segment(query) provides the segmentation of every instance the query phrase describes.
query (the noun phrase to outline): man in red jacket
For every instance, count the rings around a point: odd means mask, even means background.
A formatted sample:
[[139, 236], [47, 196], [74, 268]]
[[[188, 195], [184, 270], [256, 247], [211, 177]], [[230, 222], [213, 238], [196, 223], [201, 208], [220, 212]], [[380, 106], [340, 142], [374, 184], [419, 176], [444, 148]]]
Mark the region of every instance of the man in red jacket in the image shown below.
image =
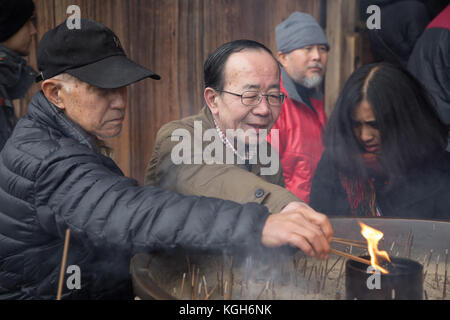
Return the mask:
[[325, 74], [329, 47], [325, 34], [322, 29], [312, 16], [299, 12], [294, 12], [289, 17], [276, 27], [276, 38], [278, 53], [277, 57], [282, 66], [281, 83], [281, 91], [288, 96], [281, 108], [281, 113], [272, 130], [279, 129], [279, 153], [287, 189], [303, 200], [308, 203], [313, 175], [323, 151], [322, 138], [322, 132], [326, 122], [326, 117], [323, 104], [323, 96], [320, 88]]

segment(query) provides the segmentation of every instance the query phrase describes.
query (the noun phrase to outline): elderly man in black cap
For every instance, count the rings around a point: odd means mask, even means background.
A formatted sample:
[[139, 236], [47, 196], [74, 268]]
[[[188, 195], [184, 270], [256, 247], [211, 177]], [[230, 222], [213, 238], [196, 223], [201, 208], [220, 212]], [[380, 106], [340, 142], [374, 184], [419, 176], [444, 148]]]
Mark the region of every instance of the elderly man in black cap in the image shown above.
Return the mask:
[[0, 152], [12, 131], [17, 120], [14, 115], [13, 103], [12, 101], [23, 97], [30, 87], [36, 75], [35, 71], [27, 65], [26, 61], [21, 56], [29, 56], [32, 36], [36, 34], [36, 30], [32, 20], [34, 12], [34, 4], [32, 0], [0, 0]]
[[303, 200], [308, 203], [313, 176], [323, 151], [322, 132], [326, 122], [326, 116], [324, 108], [321, 87], [326, 69], [329, 46], [324, 31], [310, 14], [295, 12], [275, 28], [278, 53], [278, 60], [282, 66], [281, 85], [281, 90], [287, 97], [282, 105], [280, 115], [273, 128], [279, 131], [279, 153], [284, 176], [287, 189]]
[[0, 299], [54, 299], [57, 293], [58, 277], [66, 229], [72, 230], [67, 266], [77, 265], [82, 273], [79, 289], [64, 288], [61, 298], [82, 299], [112, 299], [132, 297], [129, 274], [129, 262], [132, 255], [140, 251], [165, 250], [174, 248], [219, 250], [258, 249], [264, 246], [275, 247], [287, 244], [304, 248], [307, 253], [323, 258], [328, 255], [332, 231], [331, 226], [325, 217], [306, 218], [310, 226], [308, 235], [302, 234], [299, 221], [306, 219], [296, 209], [288, 206], [280, 213], [270, 215], [264, 206], [252, 203], [242, 205], [229, 201], [200, 197], [187, 197], [150, 186], [141, 188], [135, 180], [125, 177], [113, 161], [101, 152], [103, 139], [119, 135], [126, 110], [128, 85], [145, 78], [159, 79], [158, 75], [129, 60], [125, 54], [116, 35], [103, 25], [90, 20], [81, 19], [81, 29], [68, 30], [65, 22], [45, 34], [38, 47], [38, 63], [43, 89], [33, 97], [26, 114], [19, 122], [0, 156]]

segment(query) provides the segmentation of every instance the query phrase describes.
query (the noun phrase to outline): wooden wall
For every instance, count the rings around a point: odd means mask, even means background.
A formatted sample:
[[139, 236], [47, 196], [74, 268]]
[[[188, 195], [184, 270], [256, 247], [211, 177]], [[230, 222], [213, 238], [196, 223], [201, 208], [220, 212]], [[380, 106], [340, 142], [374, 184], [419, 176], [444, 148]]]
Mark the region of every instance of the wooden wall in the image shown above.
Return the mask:
[[[161, 75], [161, 82], [147, 79], [131, 87], [129, 99], [129, 111], [120, 137], [113, 139], [112, 144], [115, 149], [115, 159], [126, 175], [134, 178], [142, 183], [145, 169], [152, 153], [155, 137], [158, 130], [164, 123], [196, 113], [203, 106], [202, 89], [202, 66], [209, 53], [225, 42], [244, 38], [251, 39], [264, 43], [275, 53], [276, 49], [274, 29], [276, 25], [296, 10], [309, 13], [319, 21], [323, 1], [319, 0], [34, 0], [37, 8], [38, 30], [34, 46], [46, 31], [68, 18], [66, 11], [68, 6], [73, 4], [80, 6], [82, 17], [96, 20], [111, 28], [119, 37], [125, 50], [131, 59]], [[36, 85], [18, 107], [22, 115], [26, 110], [26, 106], [32, 95], [40, 88]], [[29, 58], [32, 65], [36, 66], [34, 52]]]

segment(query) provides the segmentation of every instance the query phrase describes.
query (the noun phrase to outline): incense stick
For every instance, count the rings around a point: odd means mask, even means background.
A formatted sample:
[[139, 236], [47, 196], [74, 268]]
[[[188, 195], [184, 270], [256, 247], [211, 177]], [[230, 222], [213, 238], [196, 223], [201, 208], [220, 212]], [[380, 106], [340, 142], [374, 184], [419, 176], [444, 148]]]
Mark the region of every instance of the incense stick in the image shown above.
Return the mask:
[[333, 237], [331, 241], [332, 242], [338, 243], [341, 244], [353, 246], [366, 249], [367, 248], [367, 244], [362, 241], [352, 240], [345, 239], [339, 238], [335, 238]]
[[406, 242], [403, 256], [406, 257], [407, 257], [409, 246], [410, 241], [412, 232], [412, 231], [410, 228], [408, 235], [407, 242]]
[[448, 255], [448, 249], [446, 249], [445, 252], [446, 256], [445, 261], [444, 280], [443, 291], [443, 299], [447, 298], [446, 297], [446, 293], [447, 277], [447, 271]]
[[218, 285], [217, 283], [212, 290], [206, 295], [205, 300], [209, 300], [209, 299], [216, 289]]
[[185, 282], [186, 277], [186, 273], [183, 273], [182, 283], [181, 284], [180, 295], [180, 299], [184, 298], [183, 297], [184, 284]]
[[202, 280], [203, 279], [204, 288], [205, 292], [205, 298], [208, 294], [208, 290], [207, 285], [206, 278], [203, 274]]
[[347, 253], [333, 249], [330, 249], [330, 252], [344, 257], [355, 261], [369, 265], [371, 265], [370, 261]]
[[340, 280], [342, 276], [342, 272], [345, 261], [343, 258], [340, 268], [339, 275], [337, 279], [336, 289], [337, 288], [339, 288]]
[[70, 229], [67, 229], [66, 232], [65, 237], [65, 241], [64, 246], [63, 255], [60, 273], [58, 288], [57, 295], [57, 300], [61, 300], [62, 291], [62, 287], [64, 278], [65, 269], [67, 258], [68, 250], [70, 239]]

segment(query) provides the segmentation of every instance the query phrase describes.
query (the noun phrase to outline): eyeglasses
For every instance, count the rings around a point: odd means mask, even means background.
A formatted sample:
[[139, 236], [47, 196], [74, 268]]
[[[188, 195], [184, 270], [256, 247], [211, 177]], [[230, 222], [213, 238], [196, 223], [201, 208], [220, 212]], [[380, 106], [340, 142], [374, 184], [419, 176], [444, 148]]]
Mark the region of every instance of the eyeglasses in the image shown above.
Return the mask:
[[215, 91], [231, 94], [240, 97], [243, 105], [250, 106], [255, 106], [261, 103], [263, 97], [265, 97], [269, 105], [274, 106], [280, 106], [284, 101], [286, 97], [284, 94], [280, 93], [263, 94], [257, 91], [246, 91], [241, 94], [239, 94], [223, 90], [217, 90]]

